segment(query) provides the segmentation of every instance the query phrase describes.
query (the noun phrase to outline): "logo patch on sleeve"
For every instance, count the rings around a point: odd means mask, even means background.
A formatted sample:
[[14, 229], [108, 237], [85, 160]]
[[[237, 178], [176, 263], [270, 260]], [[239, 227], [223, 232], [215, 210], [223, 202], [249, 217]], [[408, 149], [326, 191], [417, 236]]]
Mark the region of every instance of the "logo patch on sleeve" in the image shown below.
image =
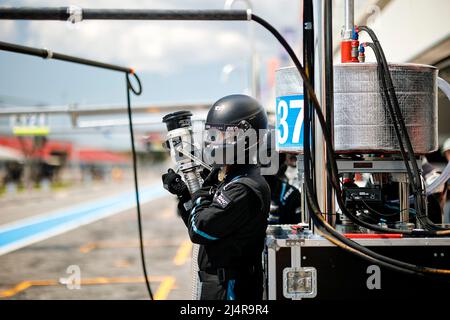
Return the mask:
[[226, 208], [229, 204], [231, 201], [226, 195], [221, 192], [219, 193], [217, 193], [214, 198], [213, 201], [219, 205], [223, 208]]

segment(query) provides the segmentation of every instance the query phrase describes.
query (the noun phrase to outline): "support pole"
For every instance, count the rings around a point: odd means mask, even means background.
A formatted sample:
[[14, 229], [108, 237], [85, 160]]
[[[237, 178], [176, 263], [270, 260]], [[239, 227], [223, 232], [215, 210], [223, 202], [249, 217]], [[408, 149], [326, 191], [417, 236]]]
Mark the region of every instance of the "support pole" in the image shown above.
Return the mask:
[[[326, 70], [325, 59], [324, 32], [324, 4], [327, 0], [316, 0], [313, 2], [314, 16], [314, 27], [315, 46], [314, 51], [315, 55], [314, 80], [314, 90], [315, 92], [325, 118], [327, 117], [326, 111], [327, 112], [325, 103], [326, 99], [326, 80], [325, 75], [328, 70]], [[318, 125], [316, 125], [314, 133], [315, 149], [314, 160], [315, 166], [314, 170], [315, 174], [315, 179], [316, 191], [321, 212], [327, 212], [327, 188], [326, 153], [326, 145], [323, 136], [323, 129]], [[315, 117], [315, 123], [320, 123], [316, 115]]]
[[56, 20], [76, 22], [84, 20], [198, 20], [228, 20], [243, 21], [251, 19], [251, 10], [168, 10], [124, 9], [84, 9], [74, 6], [67, 7], [54, 7], [40, 8], [26, 7], [0, 8], [0, 20], [8, 19], [9, 20]]
[[344, 23], [343, 38], [347, 40], [351, 39], [354, 25], [354, 0], [345, 0], [345, 14], [344, 19], [345, 19]]
[[[333, 69], [334, 71], [333, 54], [333, 39], [332, 6], [332, 1], [325, 1], [324, 8], [324, 49], [325, 55], [324, 59], [325, 69], [325, 99], [326, 121], [328, 129], [331, 135], [331, 139], [334, 143], [334, 76]], [[327, 183], [327, 214], [328, 222], [335, 227], [336, 218], [335, 211], [335, 193], [329, 180]], [[327, 158], [327, 165], [332, 161], [327, 156]]]
[[25, 46], [4, 42], [0, 41], [0, 50], [17, 53], [40, 57], [46, 59], [52, 59], [75, 63], [95, 67], [127, 73], [134, 73], [133, 69], [116, 65], [101, 62], [82, 58], [63, 54], [52, 51], [48, 49], [43, 49]]

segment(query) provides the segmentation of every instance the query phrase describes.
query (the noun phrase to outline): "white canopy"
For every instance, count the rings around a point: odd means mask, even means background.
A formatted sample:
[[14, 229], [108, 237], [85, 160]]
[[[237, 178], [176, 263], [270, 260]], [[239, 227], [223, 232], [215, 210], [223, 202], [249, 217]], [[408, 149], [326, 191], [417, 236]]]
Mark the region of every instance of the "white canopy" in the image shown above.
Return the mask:
[[0, 161], [10, 161], [12, 160], [19, 161], [23, 160], [23, 157], [21, 153], [15, 149], [9, 147], [1, 146], [0, 147]]

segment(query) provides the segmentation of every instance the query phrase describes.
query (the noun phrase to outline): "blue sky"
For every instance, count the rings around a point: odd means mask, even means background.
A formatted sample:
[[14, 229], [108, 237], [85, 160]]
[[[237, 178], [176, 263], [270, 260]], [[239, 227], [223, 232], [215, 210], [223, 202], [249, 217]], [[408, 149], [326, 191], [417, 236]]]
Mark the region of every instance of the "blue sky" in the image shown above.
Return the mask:
[[[84, 21], [73, 26], [65, 22], [45, 21], [0, 21], [0, 40], [40, 48], [47, 48], [57, 52], [118, 64], [135, 68], [143, 83], [143, 95], [133, 98], [134, 103], [143, 104], [205, 102], [212, 102], [228, 94], [245, 92], [248, 86], [248, 67], [249, 53], [248, 22], [97, 21]], [[123, 74], [69, 63], [4, 52], [0, 52], [0, 105], [19, 105], [23, 106], [40, 104], [49, 105], [71, 104], [100, 105], [111, 104], [116, 105], [125, 104], [126, 100]], [[2, 6], [61, 6], [74, 5], [86, 8], [222, 9], [226, 0], [69, 0], [8, 0], [0, 2]], [[281, 30], [294, 29], [300, 30], [300, 0], [280, 0], [274, 1], [252, 0], [254, 12], [264, 17]], [[51, 136], [55, 139], [70, 139], [87, 146], [124, 150], [129, 148], [127, 128], [103, 130], [94, 135], [70, 129], [68, 117], [57, 122], [67, 124], [68, 134]], [[255, 44], [261, 69], [261, 84], [266, 84], [266, 66], [269, 59], [280, 56], [282, 51], [275, 39], [259, 26], [255, 26]], [[226, 82], [221, 79], [222, 70], [228, 64], [236, 66]], [[0, 133], [10, 132], [8, 119], [0, 119]], [[301, 32], [290, 34], [293, 45], [297, 47], [301, 40]], [[238, 9], [245, 8], [242, 1], [237, 1], [234, 7]], [[271, 96], [265, 91], [265, 101], [271, 101]]]
[[[143, 95], [132, 99], [135, 104], [159, 104], [201, 102], [212, 102], [228, 94], [245, 92], [248, 86], [248, 61], [249, 53], [248, 22], [97, 21], [84, 21], [73, 26], [65, 22], [43, 21], [0, 21], [0, 40], [42, 48], [48, 48], [54, 51], [136, 68], [143, 82]], [[125, 104], [124, 76], [118, 73], [67, 63], [8, 53], [0, 51], [0, 109], [2, 105], [70, 104], [99, 105], [111, 104], [116, 105]], [[1, 0], [0, 6], [61, 6], [74, 5], [86, 8], [216, 9], [223, 9], [224, 0], [25, 0]], [[269, 21], [285, 34], [287, 29], [294, 30], [287, 38], [298, 52], [301, 41], [301, 0], [251, 0], [254, 12]], [[259, 26], [255, 26], [255, 45], [261, 70], [261, 83], [264, 89], [267, 85], [267, 64], [270, 59], [279, 58], [283, 51], [274, 38]], [[119, 130], [112, 129], [107, 132], [108, 141], [93, 138], [81, 133], [83, 144], [94, 144], [111, 148], [117, 145], [127, 145], [126, 127]], [[236, 66], [226, 82], [221, 80], [222, 69], [229, 64]], [[262, 104], [269, 106], [276, 102], [267, 89], [263, 94]], [[0, 133], [10, 132], [8, 119], [0, 119]], [[336, 8], [335, 20], [338, 31], [343, 15]], [[242, 0], [236, 2], [235, 8], [245, 8]], [[117, 143], [114, 134], [120, 134], [122, 143]], [[389, 57], [399, 48], [389, 51], [389, 46], [386, 51]], [[67, 137], [75, 136], [78, 132], [72, 130]], [[363, 6], [368, 1], [360, 0], [357, 5]], [[335, 0], [334, 5], [342, 5], [343, 1]], [[65, 123], [70, 124], [68, 116]]]
[[[246, 22], [149, 22], [85, 21], [72, 27], [63, 22], [21, 22], [3, 21], [0, 26], [2, 40], [32, 46], [49, 48], [55, 51], [135, 67], [144, 85], [144, 94], [136, 101], [149, 103], [160, 102], [177, 102], [212, 101], [224, 95], [235, 92], [243, 92], [247, 86], [248, 39]], [[55, 61], [47, 61], [33, 57], [0, 52], [0, 96], [10, 102], [55, 104], [68, 103], [119, 103], [124, 101], [123, 75], [107, 71]], [[223, 8], [224, 0], [180, 0], [130, 1], [102, 0], [44, 1], [16, 0], [2, 1], [3, 5], [22, 6], [26, 5], [39, 6], [72, 4], [84, 7], [172, 8], [203, 9]], [[278, 0], [275, 7], [271, 1], [253, 0], [254, 11], [265, 17], [281, 29], [300, 26], [300, 2], [293, 0]], [[267, 59], [279, 55], [280, 49], [272, 38], [257, 26], [256, 44], [263, 72]], [[220, 76], [223, 68], [227, 63], [238, 66], [226, 82], [221, 81]], [[236, 3], [236, 8], [243, 8], [242, 4]]]

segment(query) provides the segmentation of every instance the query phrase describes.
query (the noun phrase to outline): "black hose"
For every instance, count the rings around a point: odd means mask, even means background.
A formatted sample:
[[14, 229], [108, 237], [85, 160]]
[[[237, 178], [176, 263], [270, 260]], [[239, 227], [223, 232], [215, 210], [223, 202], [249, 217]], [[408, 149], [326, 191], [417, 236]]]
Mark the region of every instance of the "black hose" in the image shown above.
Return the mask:
[[[410, 179], [413, 183], [414, 198], [416, 203], [416, 218], [423, 226], [432, 231], [435, 231], [437, 235], [450, 235], [450, 230], [435, 225], [429, 219], [424, 211], [424, 195], [421, 176], [417, 165], [411, 143], [398, 102], [388, 65], [380, 44], [374, 32], [368, 27], [363, 26], [359, 29], [368, 33], [375, 43], [366, 43], [366, 45], [372, 49], [376, 57], [378, 64], [378, 71], [384, 100], [389, 112], [398, 140], [401, 153]], [[403, 140], [406, 140], [406, 144], [408, 152], [404, 149]], [[411, 170], [409, 161], [412, 163], [414, 174]]]
[[[419, 213], [423, 213], [422, 196], [423, 191], [421, 187], [420, 177], [420, 173], [415, 159], [414, 152], [404, 120], [402, 115], [390, 72], [388, 63], [383, 50], [379, 41], [373, 30], [365, 26], [361, 26], [359, 29], [368, 33], [373, 42], [374, 46], [370, 47], [374, 50], [379, 65], [381, 68], [380, 74], [387, 102], [388, 108], [398, 139], [400, 150], [404, 161], [408, 171], [408, 175], [412, 183], [413, 190], [416, 195], [418, 208], [416, 208]], [[414, 174], [412, 174], [408, 160], [412, 162], [411, 164]], [[403, 143], [403, 139], [405, 143], [407, 151], [405, 149]]]
[[[437, 232], [433, 230], [406, 230], [387, 228], [371, 224], [359, 219], [346, 209], [345, 205], [342, 198], [342, 190], [340, 186], [336, 161], [332, 147], [328, 147], [325, 149], [330, 160], [329, 167], [331, 171], [327, 170], [328, 179], [329, 179], [333, 187], [336, 191], [336, 199], [338, 204], [345, 216], [346, 216], [353, 222], [368, 229], [384, 233], [398, 233], [407, 235], [435, 237], [436, 236], [447, 236], [449, 233], [442, 231]], [[320, 109], [315, 104], [315, 110], [321, 126], [323, 130], [324, 136], [327, 146], [332, 146], [332, 142], [328, 130], [324, 125], [325, 121]]]
[[[330, 168], [332, 173], [328, 177], [331, 181], [333, 187], [336, 191], [336, 198], [341, 209], [345, 216], [346, 216], [354, 223], [368, 229], [384, 233], [398, 233], [408, 235], [423, 236], [427, 236], [431, 237], [436, 236], [446, 236], [450, 233], [444, 232], [437, 232], [433, 230], [405, 230], [388, 228], [382, 227], [368, 223], [360, 219], [347, 210], [342, 199], [342, 191], [339, 184], [337, 167], [335, 162], [334, 153], [331, 155], [332, 151], [327, 148], [327, 152], [331, 161], [329, 168]], [[384, 98], [388, 109], [392, 109], [392, 105], [387, 90], [384, 90]], [[380, 78], [382, 84], [382, 88], [386, 88], [385, 78], [381, 75], [383, 70], [379, 68]], [[331, 145], [331, 140], [329, 137], [329, 133], [324, 130], [324, 135], [327, 145]], [[319, 120], [323, 119], [323, 115], [318, 113]], [[408, 168], [409, 164], [407, 160], [405, 164]], [[316, 108], [316, 112], [320, 110], [320, 108]], [[323, 123], [323, 120], [318, 122]], [[400, 143], [402, 145], [401, 140]]]
[[[405, 269], [376, 258], [372, 254], [367, 248], [361, 246], [355, 242], [344, 237], [331, 227], [323, 218], [316, 198], [311, 195], [315, 194], [311, 177], [313, 177], [310, 170], [311, 150], [310, 152], [311, 130], [310, 120], [311, 120], [313, 114], [312, 106], [308, 102], [306, 96], [305, 100], [304, 123], [304, 149], [305, 193], [308, 205], [311, 211], [311, 217], [318, 229], [325, 235], [332, 235], [326, 238], [336, 245], [371, 263], [374, 263], [395, 271], [403, 272], [409, 274], [417, 274], [409, 269]], [[421, 276], [422, 276], [422, 273], [416, 273]]]
[[[450, 273], [450, 270], [444, 270], [419, 266], [404, 262], [381, 255], [363, 246], [358, 243], [347, 238], [338, 232], [327, 222], [323, 219], [317, 200], [312, 196], [314, 192], [312, 188], [311, 175], [309, 167], [310, 151], [310, 138], [309, 121], [305, 121], [304, 141], [305, 175], [305, 179], [306, 195], [309, 206], [312, 212], [311, 216], [319, 230], [330, 235], [338, 241], [331, 241], [345, 250], [342, 244], [351, 248], [349, 251], [354, 254], [372, 263], [374, 262], [389, 269], [417, 276], [424, 276], [425, 274], [446, 274]], [[310, 113], [306, 113], [306, 117], [309, 117]]]
[[[127, 109], [129, 121], [129, 125], [133, 160], [133, 169], [135, 190], [138, 222], [138, 229], [140, 244], [141, 261], [147, 289], [150, 297], [153, 301], [153, 294], [150, 286], [145, 260], [142, 226], [142, 217], [140, 207], [139, 191], [137, 173], [137, 163], [133, 129], [130, 90], [136, 95], [140, 95], [142, 92], [142, 86], [139, 77], [135, 74], [133, 69], [111, 64], [101, 62], [53, 52], [47, 49], [42, 49], [24, 46], [0, 41], [0, 50], [29, 55], [40, 57], [47, 59], [53, 59], [85, 65], [115, 71], [124, 72], [126, 76], [127, 102]], [[137, 87], [133, 86], [130, 79], [130, 75], [133, 75], [136, 81]], [[47, 11], [45, 9], [36, 9], [42, 11], [43, 15]], [[1, 13], [4, 8], [0, 8]], [[2, 14], [0, 13], [0, 20]]]
[[[307, 90], [308, 96], [312, 101], [312, 105], [314, 108], [327, 145], [326, 150], [330, 165], [331, 173], [327, 171], [328, 176], [333, 187], [336, 191], [336, 196], [339, 205], [344, 214], [352, 221], [365, 227], [377, 231], [388, 233], [394, 233], [415, 234], [416, 231], [402, 230], [383, 228], [369, 224], [359, 220], [346, 210], [345, 206], [341, 198], [342, 191], [339, 184], [338, 173], [337, 166], [330, 134], [322, 112], [320, 108], [320, 104], [314, 91], [313, 87], [300, 62], [292, 49], [279, 32], [265, 20], [253, 14], [252, 15], [252, 19], [262, 25], [272, 33], [286, 50], [293, 61], [303, 80], [303, 84]], [[424, 233], [424, 235], [430, 236], [430, 233]]]
[[[378, 76], [381, 86], [383, 95], [382, 96], [384, 103], [388, 110], [391, 120], [393, 124], [396, 135], [398, 139], [399, 147], [408, 175], [408, 177], [413, 184], [413, 190], [416, 190], [415, 178], [411, 170], [407, 152], [406, 152], [403, 141], [401, 129], [399, 128], [398, 123], [391, 99], [385, 74], [384, 64], [381, 57], [380, 52], [375, 44], [371, 43], [366, 43], [373, 51], [376, 57], [378, 64]], [[413, 162], [416, 161], [415, 157]]]
[[38, 8], [32, 7], [2, 7], [0, 10], [0, 19], [17, 20], [59, 20], [64, 21], [69, 18], [69, 7], [42, 7]]
[[[392, 270], [416, 275], [423, 276], [423, 273], [418, 273], [414, 271], [400, 267], [392, 263], [392, 261], [387, 262], [383, 259], [391, 259], [383, 256], [381, 260], [377, 254], [353, 241], [343, 236], [324, 220], [318, 204], [317, 199], [313, 196], [314, 192], [311, 178], [310, 163], [311, 156], [310, 147], [311, 134], [310, 125], [310, 118], [312, 115], [311, 110], [305, 110], [304, 117], [304, 156], [305, 184], [306, 198], [311, 212], [311, 216], [316, 226], [322, 233], [331, 235], [331, 239], [327, 238], [333, 243], [340, 247], [369, 262], [377, 264]], [[333, 237], [336, 241], [332, 241]]]
[[[333, 6], [332, 1], [325, 1], [324, 6], [324, 19], [325, 25], [324, 30], [325, 56], [324, 60], [325, 68], [325, 84], [324, 88], [325, 94], [326, 121], [328, 129], [331, 134], [331, 140], [334, 141], [334, 136], [333, 138], [334, 130], [334, 75], [333, 52], [333, 31], [332, 8]], [[330, 182], [327, 180], [327, 213], [328, 221], [331, 221], [333, 226], [334, 216], [333, 218], [334, 199], [333, 190]], [[326, 163], [327, 167], [327, 170], [330, 170], [329, 164], [331, 159], [327, 159]]]
[[[138, 96], [141, 95], [142, 91], [142, 85], [140, 80], [138, 76], [134, 72], [132, 73], [127, 73], [127, 85], [130, 90], [136, 95]], [[134, 87], [130, 79], [130, 74], [133, 76], [136, 81], [136, 83], [137, 87]]]
[[[308, 161], [310, 157], [309, 145], [310, 131], [305, 128], [304, 141], [305, 167], [304, 165], [305, 175], [306, 197], [315, 223], [318, 228], [325, 231], [338, 240], [336, 243], [343, 243], [351, 248], [350, 252], [366, 260], [371, 261], [375, 260], [384, 267], [410, 274], [421, 276], [425, 273], [430, 274], [450, 274], [450, 270], [438, 269], [418, 266], [387, 257], [379, 254], [347, 238], [338, 232], [323, 219], [317, 200], [312, 197], [313, 191]], [[276, 29], [266, 21], [260, 17], [252, 14], [252, 20], [260, 24], [271, 33], [280, 43], [289, 54], [302, 78], [312, 101], [326, 140], [326, 149], [331, 161], [331, 166], [337, 173], [337, 166], [332, 148], [332, 144], [318, 100], [300, 61], [288, 43]], [[336, 185], [336, 175], [327, 174], [336, 189], [340, 190], [339, 182]], [[340, 209], [346, 210], [345, 205]], [[309, 122], [305, 121], [305, 127]]]
[[140, 205], [140, 199], [138, 182], [137, 167], [137, 156], [135, 146], [134, 135], [134, 131], [132, 117], [131, 102], [130, 91], [139, 96], [142, 92], [142, 88], [141, 83], [139, 78], [136, 74], [132, 74], [137, 81], [138, 87], [134, 88], [130, 80], [130, 73], [126, 73], [127, 104], [127, 111], [129, 123], [129, 128], [131, 144], [132, 154], [132, 162], [134, 179], [134, 183], [136, 203], [137, 212], [138, 228], [140, 251], [141, 262], [146, 286], [150, 299], [152, 300], [154, 299], [150, 284], [146, 266], [145, 257], [144, 246], [142, 221], [142, 217]]
[[339, 206], [344, 214], [353, 222], [368, 229], [384, 233], [397, 233], [418, 236], [443, 236], [448, 235], [443, 232], [439, 233], [427, 230], [406, 230], [386, 228], [374, 225], [361, 220], [356, 217], [346, 209], [345, 205], [342, 199], [342, 191], [339, 182], [337, 165], [330, 133], [327, 126], [316, 95], [315, 94], [313, 87], [300, 62], [292, 49], [286, 41], [276, 29], [263, 19], [253, 14], [252, 15], [252, 19], [262, 25], [275, 36], [280, 43], [286, 50], [293, 61], [302, 78], [310, 99], [311, 99], [320, 125], [322, 129], [323, 135], [327, 145], [326, 150], [329, 161], [329, 168], [332, 170], [327, 170], [328, 178], [336, 192], [336, 197]]
[[126, 73], [133, 73], [133, 69], [115, 65], [101, 62], [72, 56], [51, 51], [52, 50], [31, 47], [14, 44], [0, 41], [0, 50], [17, 53], [30, 55], [40, 57], [46, 59], [51, 59], [58, 60], [96, 67], [105, 69], [109, 70], [118, 71]]
[[207, 20], [226, 20], [230, 21], [237, 20], [241, 21], [248, 20], [247, 10], [158, 10], [126, 9], [83, 9], [83, 18], [93, 20], [99, 19], [103, 20], [107, 19], [112, 20]]
[[[307, 74], [311, 84], [314, 85], [314, 19], [313, 0], [304, 0], [303, 7], [303, 57], [305, 73]], [[311, 106], [312, 102], [308, 97], [308, 92], [305, 86], [303, 86], [304, 98], [304, 122], [306, 121], [305, 118], [311, 120], [308, 122], [309, 128], [314, 128], [314, 117], [306, 117], [305, 114], [314, 108]], [[314, 158], [312, 155], [311, 160], [311, 166], [310, 168], [312, 177], [316, 176], [315, 175], [314, 167]], [[308, 223], [310, 226], [311, 230], [314, 230], [314, 225], [310, 219], [308, 219]], [[314, 155], [315, 148], [314, 139], [313, 139], [311, 148]], [[313, 179], [313, 187], [316, 191], [316, 186]], [[314, 135], [314, 130], [312, 130], [312, 135]]]
[[368, 27], [363, 26], [359, 29], [368, 33], [374, 43], [375, 49], [378, 53], [376, 55], [378, 63], [381, 64], [383, 70], [382, 75], [386, 84], [385, 90], [387, 90], [390, 98], [392, 100], [394, 108], [394, 112], [391, 116], [395, 118], [393, 121], [394, 127], [400, 126], [399, 127], [398, 131], [401, 131], [400, 136], [396, 130], [396, 133], [399, 140], [404, 139], [406, 144], [407, 152], [400, 145], [404, 161], [407, 161], [405, 154], [407, 154], [412, 164], [412, 169], [414, 173], [413, 178], [410, 180], [413, 181], [413, 191], [415, 195], [417, 218], [421, 224], [428, 229], [433, 230], [449, 230], [436, 225], [430, 220], [426, 214], [426, 208], [424, 208], [425, 198], [425, 194], [422, 185], [421, 177], [417, 163], [416, 163], [413, 149], [400, 108], [387, 61], [380, 43], [374, 31]]

